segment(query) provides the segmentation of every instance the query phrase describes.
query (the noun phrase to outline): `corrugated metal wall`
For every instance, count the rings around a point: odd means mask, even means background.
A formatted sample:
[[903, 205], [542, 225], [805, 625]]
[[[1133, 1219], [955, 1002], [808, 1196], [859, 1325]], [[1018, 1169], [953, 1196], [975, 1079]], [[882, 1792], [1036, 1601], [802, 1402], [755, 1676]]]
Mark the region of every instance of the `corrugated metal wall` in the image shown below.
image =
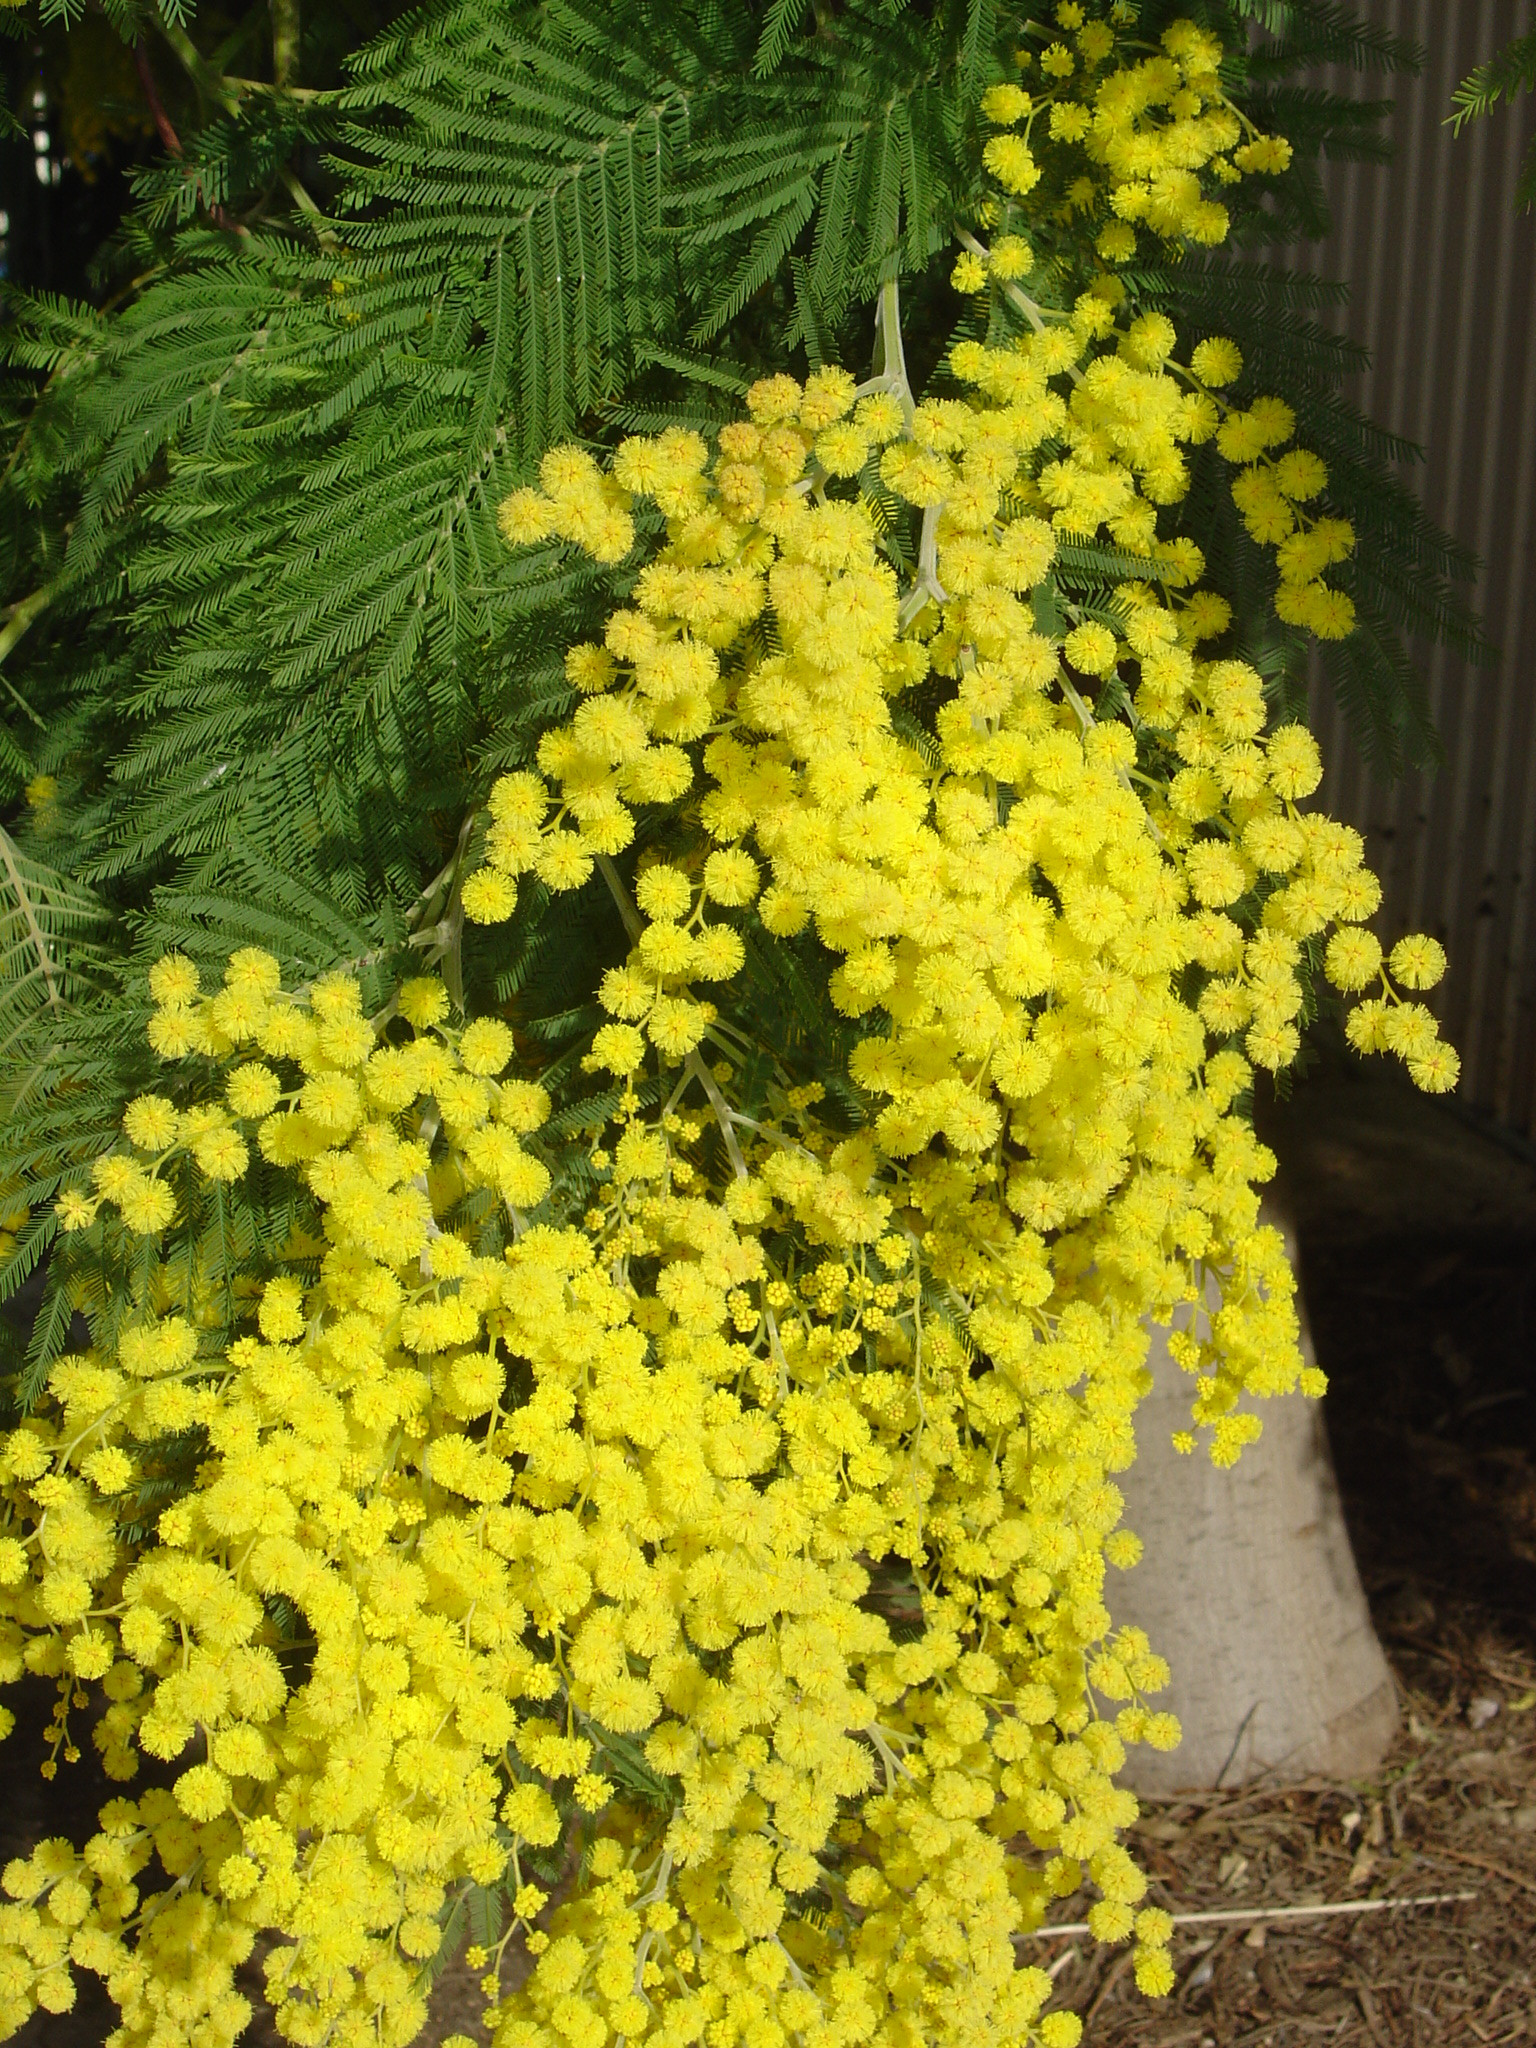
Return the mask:
[[1393, 164], [1324, 166], [1334, 216], [1331, 236], [1300, 254], [1306, 268], [1349, 283], [1352, 299], [1335, 321], [1372, 350], [1373, 364], [1350, 393], [1370, 415], [1427, 451], [1408, 476], [1437, 523], [1479, 552], [1485, 566], [1477, 598], [1498, 657], [1477, 668], [1436, 647], [1414, 647], [1448, 757], [1438, 775], [1392, 783], [1369, 771], [1327, 695], [1315, 693], [1314, 721], [1330, 765], [1321, 800], [1364, 829], [1386, 892], [1382, 936], [1420, 927], [1442, 938], [1453, 962], [1437, 1007], [1464, 1060], [1463, 1101], [1527, 1135], [1536, 1135], [1536, 214], [1516, 213], [1511, 202], [1521, 156], [1536, 123], [1536, 101], [1529, 97], [1453, 135], [1444, 124], [1458, 80], [1534, 22], [1533, 0], [1354, 0], [1360, 13], [1423, 46], [1428, 60], [1419, 79], [1329, 72], [1326, 83], [1362, 98], [1395, 97]]

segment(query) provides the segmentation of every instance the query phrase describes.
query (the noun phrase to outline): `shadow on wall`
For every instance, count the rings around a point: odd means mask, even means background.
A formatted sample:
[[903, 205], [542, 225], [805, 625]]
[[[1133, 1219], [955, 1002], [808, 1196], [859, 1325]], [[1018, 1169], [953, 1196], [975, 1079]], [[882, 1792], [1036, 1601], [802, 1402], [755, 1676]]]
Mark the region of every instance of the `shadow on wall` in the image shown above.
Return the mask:
[[1422, 928], [1443, 939], [1452, 963], [1435, 1008], [1464, 1061], [1463, 1100], [1536, 1137], [1536, 690], [1536, 222], [1512, 205], [1522, 156], [1536, 128], [1536, 98], [1526, 96], [1454, 135], [1446, 124], [1457, 82], [1534, 22], [1528, 0], [1352, 0], [1374, 24], [1419, 43], [1428, 59], [1419, 79], [1325, 70], [1316, 82], [1363, 99], [1394, 98], [1391, 166], [1334, 162], [1320, 166], [1334, 222], [1326, 241], [1280, 253], [1286, 265], [1350, 282], [1348, 307], [1318, 316], [1370, 348], [1373, 367], [1346, 390], [1372, 419], [1427, 451], [1403, 472], [1433, 520], [1479, 554], [1485, 567], [1475, 596], [1498, 656], [1482, 668], [1420, 642], [1412, 649], [1447, 756], [1440, 773], [1393, 779], [1371, 771], [1326, 689], [1315, 688], [1311, 720], [1330, 766], [1318, 802], [1367, 832], [1370, 862], [1384, 883], [1383, 938]]
[[1536, 1160], [1451, 1110], [1381, 1076], [1339, 1063], [1299, 1089], [1267, 1121], [1266, 1135], [1281, 1156], [1297, 1219], [1303, 1280], [1318, 1356], [1331, 1378], [1326, 1417], [1357, 1564], [1381, 1626], [1419, 1614], [1430, 1622], [1437, 1602], [1482, 1615], [1490, 1628], [1536, 1652]]

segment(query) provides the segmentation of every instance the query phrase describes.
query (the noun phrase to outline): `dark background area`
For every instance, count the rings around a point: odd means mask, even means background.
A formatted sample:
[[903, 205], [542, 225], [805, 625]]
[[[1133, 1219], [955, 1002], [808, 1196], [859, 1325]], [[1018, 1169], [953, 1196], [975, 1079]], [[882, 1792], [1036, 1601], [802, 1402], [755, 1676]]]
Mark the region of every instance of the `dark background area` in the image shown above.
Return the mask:
[[[111, 284], [99, 261], [130, 201], [132, 171], [158, 153], [159, 143], [131, 53], [104, 18], [88, 15], [67, 33], [58, 25], [0, 41], [0, 66], [6, 106], [24, 132], [0, 141], [0, 210], [5, 222], [0, 248], [0, 270], [11, 281], [28, 288], [101, 302]], [[155, 61], [174, 103], [180, 99], [163, 53]]]
[[[67, 31], [57, 21], [22, 33], [14, 15], [0, 15], [0, 90], [6, 107], [25, 133], [0, 139], [0, 276], [32, 289], [105, 303], [116, 285], [133, 277], [146, 252], [124, 245], [117, 228], [132, 199], [134, 174], [163, 158], [150, 92], [177, 140], [187, 142], [220, 113], [166, 39], [149, 34], [135, 53], [99, 11], [84, 10]], [[302, 38], [295, 84], [306, 90], [332, 87], [344, 79], [344, 59], [404, 11], [402, 0], [326, 0], [301, 10]], [[198, 47], [230, 76], [270, 82], [272, 23], [266, 0], [253, 0], [243, 7], [198, 6], [193, 23]], [[307, 188], [322, 200], [329, 184], [320, 151], [302, 152], [299, 162]]]

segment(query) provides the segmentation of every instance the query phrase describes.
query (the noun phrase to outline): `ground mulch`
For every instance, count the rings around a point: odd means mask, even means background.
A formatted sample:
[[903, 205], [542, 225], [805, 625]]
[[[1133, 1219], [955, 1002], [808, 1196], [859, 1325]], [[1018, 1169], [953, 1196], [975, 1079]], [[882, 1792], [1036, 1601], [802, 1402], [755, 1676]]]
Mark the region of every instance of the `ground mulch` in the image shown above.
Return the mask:
[[1175, 1915], [1471, 1894], [1470, 1898], [1425, 1908], [1178, 1926], [1172, 1951], [1178, 1982], [1168, 2000], [1151, 2003], [1135, 1992], [1124, 1953], [1072, 1938], [1036, 1940], [1029, 1948], [1056, 1977], [1059, 2002], [1087, 2016], [1090, 2048], [1293, 2048], [1322, 2039], [1365, 2048], [1445, 2048], [1451, 2043], [1536, 2041], [1536, 1658], [1486, 1627], [1467, 1636], [1458, 1617], [1445, 1617], [1430, 1641], [1399, 1632], [1387, 1644], [1404, 1689], [1405, 1728], [1379, 1775], [1367, 1785], [1312, 1784], [1148, 1801], [1133, 1843], [1153, 1879], [1151, 1900]]

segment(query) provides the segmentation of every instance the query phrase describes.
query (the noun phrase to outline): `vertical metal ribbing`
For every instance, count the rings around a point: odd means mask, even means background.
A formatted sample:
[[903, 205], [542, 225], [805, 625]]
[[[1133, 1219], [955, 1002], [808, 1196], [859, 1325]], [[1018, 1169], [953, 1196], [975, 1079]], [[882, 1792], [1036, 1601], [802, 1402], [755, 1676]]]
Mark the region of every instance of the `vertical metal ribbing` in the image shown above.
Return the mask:
[[[1536, 691], [1536, 523], [1536, 372], [1528, 371], [1509, 419], [1514, 447], [1526, 456], [1517, 466], [1507, 537], [1511, 574], [1502, 607], [1490, 617], [1490, 628], [1502, 648], [1524, 650], [1524, 664], [1507, 684], [1509, 738], [1500, 750], [1511, 771], [1498, 782], [1501, 814], [1514, 852], [1510, 889], [1510, 942], [1503, 961], [1492, 955], [1474, 986], [1474, 1007], [1496, 1013], [1494, 1098], [1506, 1120], [1526, 1133], [1536, 1132], [1536, 886], [1536, 719], [1532, 701]], [[1527, 337], [1536, 336], [1536, 266], [1532, 265], [1519, 323]]]
[[1356, 0], [1373, 22], [1421, 43], [1428, 61], [1417, 81], [1334, 71], [1319, 81], [1358, 97], [1394, 96], [1392, 166], [1325, 164], [1322, 171], [1334, 218], [1328, 238], [1285, 259], [1351, 285], [1350, 305], [1328, 319], [1372, 350], [1372, 369], [1354, 380], [1350, 395], [1374, 419], [1423, 447], [1427, 461], [1404, 472], [1433, 518], [1484, 558], [1478, 601], [1499, 655], [1482, 668], [1432, 644], [1412, 648], [1447, 755], [1440, 773], [1392, 782], [1365, 760], [1323, 687], [1314, 684], [1313, 716], [1329, 762], [1323, 800], [1365, 830], [1384, 888], [1383, 937], [1422, 927], [1444, 939], [1453, 963], [1436, 1007], [1463, 1056], [1465, 1100], [1536, 1136], [1536, 551], [1536, 216], [1513, 212], [1513, 193], [1526, 140], [1536, 129], [1536, 105], [1528, 98], [1453, 137], [1445, 123], [1458, 79], [1536, 21], [1536, 0]]

